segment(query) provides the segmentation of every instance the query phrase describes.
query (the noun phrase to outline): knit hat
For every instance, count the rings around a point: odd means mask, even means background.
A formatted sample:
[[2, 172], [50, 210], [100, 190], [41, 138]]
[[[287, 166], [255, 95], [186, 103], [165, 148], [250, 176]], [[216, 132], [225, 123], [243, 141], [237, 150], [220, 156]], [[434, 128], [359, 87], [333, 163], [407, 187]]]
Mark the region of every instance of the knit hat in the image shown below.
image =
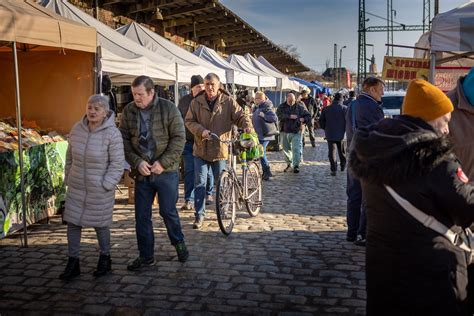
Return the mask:
[[437, 87], [424, 80], [417, 79], [410, 82], [402, 107], [402, 114], [420, 118], [427, 122], [433, 120], [453, 111], [453, 105], [449, 98]]
[[474, 106], [474, 66], [470, 71], [465, 77], [462, 83], [462, 87], [464, 92], [464, 94], [469, 103]]
[[203, 78], [199, 75], [193, 75], [191, 78], [191, 88], [192, 88], [197, 85], [201, 84], [205, 83], [204, 82]]

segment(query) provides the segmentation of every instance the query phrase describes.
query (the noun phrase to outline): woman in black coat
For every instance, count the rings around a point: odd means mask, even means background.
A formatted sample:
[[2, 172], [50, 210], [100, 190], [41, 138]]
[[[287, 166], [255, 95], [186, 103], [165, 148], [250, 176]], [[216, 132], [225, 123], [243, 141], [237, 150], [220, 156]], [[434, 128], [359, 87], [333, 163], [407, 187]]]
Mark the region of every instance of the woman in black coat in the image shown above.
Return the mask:
[[410, 83], [402, 110], [404, 115], [393, 119], [385, 119], [378, 123], [358, 130], [354, 137], [349, 163], [350, 170], [362, 181], [363, 194], [367, 204], [367, 238], [366, 261], [367, 315], [467, 315], [467, 253], [455, 246], [442, 235], [422, 224], [397, 203], [387, 191], [384, 185], [392, 187], [396, 193], [423, 212], [455, 231], [468, 227], [474, 222], [474, 187], [470, 185], [457, 159], [452, 152], [452, 146], [447, 138], [450, 113], [453, 109], [451, 102], [439, 89], [422, 80], [416, 80]]

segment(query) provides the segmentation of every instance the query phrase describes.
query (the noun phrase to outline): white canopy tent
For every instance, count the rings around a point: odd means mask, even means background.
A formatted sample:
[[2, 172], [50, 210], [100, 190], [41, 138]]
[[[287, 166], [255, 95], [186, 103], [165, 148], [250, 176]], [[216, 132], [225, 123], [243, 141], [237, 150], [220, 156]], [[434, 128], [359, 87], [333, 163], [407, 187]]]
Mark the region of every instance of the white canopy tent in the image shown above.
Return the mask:
[[243, 71], [254, 74], [258, 76], [258, 88], [269, 88], [277, 86], [276, 78], [269, 75], [259, 70], [252, 65], [246, 60], [244, 56], [234, 54], [228, 55], [227, 61], [234, 66]]
[[[455, 61], [459, 64], [461, 59], [466, 59], [466, 62], [472, 65], [472, 55], [474, 55], [474, 1], [472, 0], [467, 3], [444, 13], [438, 15], [433, 18], [430, 39], [431, 59], [430, 68], [430, 81], [434, 83], [435, 68], [436, 64], [446, 63], [451, 61]], [[444, 55], [452, 55], [445, 58]], [[444, 52], [443, 56], [440, 55]]]
[[211, 72], [215, 73], [221, 78], [221, 82], [226, 83], [225, 70], [222, 69], [215, 66], [209, 62], [198, 57], [182, 48], [156, 33], [144, 27], [137, 23], [133, 22], [117, 29], [118, 32], [149, 50], [167, 58], [178, 64], [178, 82], [189, 83], [192, 75], [200, 75], [204, 77]]
[[193, 54], [200, 58], [207, 61], [220, 68], [225, 70], [225, 75], [227, 83], [247, 86], [254, 87], [258, 87], [258, 76], [255, 74], [246, 72], [236, 67], [228, 62], [223, 58], [214, 50], [200, 44]]
[[[277, 88], [283, 90], [290, 90], [299, 91], [299, 84], [295, 81], [290, 80], [286, 75], [282, 73], [272, 66], [272, 67], [267, 66], [267, 65], [256, 58], [247, 53], [245, 57], [254, 67], [273, 77], [277, 78]], [[265, 57], [259, 56], [264, 59], [266, 63], [270, 63], [263, 58]]]
[[141, 75], [146, 75], [163, 84], [169, 84], [175, 81], [176, 77], [176, 71], [174, 61], [154, 53], [141, 46], [102, 23], [73, 5], [66, 0], [42, 0], [41, 5], [68, 19], [93, 27], [97, 29], [98, 55], [100, 59], [100, 63], [99, 67], [100, 71], [109, 73], [111, 79], [114, 84], [130, 84], [134, 77]]

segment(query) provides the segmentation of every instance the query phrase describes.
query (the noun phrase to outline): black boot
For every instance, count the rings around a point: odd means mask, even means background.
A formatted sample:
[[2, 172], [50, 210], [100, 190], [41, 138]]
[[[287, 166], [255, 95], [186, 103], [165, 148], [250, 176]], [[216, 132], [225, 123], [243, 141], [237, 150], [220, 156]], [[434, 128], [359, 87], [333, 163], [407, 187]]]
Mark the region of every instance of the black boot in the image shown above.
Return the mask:
[[70, 280], [80, 275], [80, 271], [79, 258], [69, 257], [68, 260], [64, 273], [60, 274], [59, 278], [62, 280]]
[[262, 178], [263, 180], [268, 181], [270, 177], [269, 172], [269, 168], [267, 167], [263, 167], [263, 171]]
[[111, 265], [112, 261], [111, 260], [110, 255], [103, 255], [101, 254], [98, 262], [96, 271], [93, 272], [93, 276], [96, 277], [104, 276], [105, 275], [110, 271], [111, 271]]
[[268, 170], [267, 170], [269, 177], [273, 177], [275, 175], [272, 174], [270, 166], [268, 166]]

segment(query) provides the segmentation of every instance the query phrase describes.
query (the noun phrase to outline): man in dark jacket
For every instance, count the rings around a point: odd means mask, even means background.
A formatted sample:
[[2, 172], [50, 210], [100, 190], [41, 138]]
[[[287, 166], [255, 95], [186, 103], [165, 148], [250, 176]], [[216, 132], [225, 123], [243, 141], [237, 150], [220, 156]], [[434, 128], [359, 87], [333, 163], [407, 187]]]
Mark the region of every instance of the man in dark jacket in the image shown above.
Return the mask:
[[331, 175], [336, 176], [337, 167], [336, 154], [335, 150], [336, 148], [339, 156], [341, 171], [344, 171], [346, 163], [345, 149], [342, 143], [345, 132], [345, 118], [347, 107], [343, 103], [342, 93], [336, 93], [332, 104], [323, 110], [319, 120], [320, 127], [325, 130], [325, 135], [328, 145], [328, 156], [330, 163]]
[[286, 102], [280, 105], [277, 110], [277, 114], [280, 124], [280, 140], [283, 148], [284, 156], [287, 166], [283, 172], [288, 172], [293, 168], [293, 173], [299, 173], [299, 166], [301, 158], [302, 134], [306, 125], [311, 125], [311, 115], [305, 108], [304, 104], [297, 103], [295, 95], [292, 93], [288, 93]]
[[[383, 111], [381, 107], [382, 102], [381, 99], [384, 93], [384, 82], [377, 78], [373, 77], [369, 77], [364, 80], [362, 87], [363, 90], [357, 99], [349, 104], [346, 114], [346, 129], [347, 147], [350, 152], [351, 148], [351, 142], [354, 132], [359, 128], [364, 127], [377, 122], [384, 118]], [[348, 198], [347, 203], [347, 222], [348, 228], [347, 237], [347, 241], [354, 241], [356, 245], [365, 246], [365, 240], [366, 221], [365, 212], [365, 204], [362, 198], [362, 191], [360, 181], [352, 176], [350, 172], [347, 172], [347, 188], [346, 190]]]
[[134, 100], [125, 107], [122, 116], [120, 128], [123, 137], [125, 157], [132, 169], [131, 174], [135, 174], [135, 209], [136, 231], [139, 255], [134, 261], [127, 266], [127, 270], [137, 270], [144, 266], [155, 264], [154, 253], [154, 234], [152, 222], [152, 205], [154, 198], [158, 193], [159, 210], [165, 224], [171, 244], [176, 248], [179, 261], [183, 262], [187, 260], [188, 255], [178, 213], [176, 209], [176, 202], [178, 198], [178, 171], [180, 158], [185, 144], [185, 133], [184, 124], [179, 111], [175, 105], [169, 101], [156, 96], [153, 81], [148, 76], [138, 76], [132, 83], [132, 92]]
[[[315, 119], [318, 112], [318, 107], [315, 100], [312, 96], [309, 95], [309, 91], [305, 89], [301, 93], [301, 100], [305, 105], [307, 109], [311, 116], [311, 121], [312, 123]], [[312, 147], [316, 147], [314, 132], [314, 124], [311, 124], [311, 126], [308, 126], [308, 132]], [[303, 142], [304, 144], [304, 140], [303, 138]]]
[[387, 190], [391, 189], [422, 212], [456, 232], [471, 225], [474, 221], [474, 187], [470, 185], [457, 159], [452, 153], [452, 146], [447, 136], [449, 132], [448, 124], [453, 107], [449, 99], [436, 87], [423, 80], [415, 80], [409, 84], [402, 110], [403, 115], [393, 119], [385, 119], [378, 123], [358, 130], [353, 139], [354, 148], [349, 159], [349, 168], [361, 179], [366, 200], [368, 216], [366, 262], [367, 315], [428, 315], [433, 316], [456, 315], [473, 315], [466, 310], [467, 253], [444, 236], [431, 228], [429, 222], [421, 223]]
[[[184, 167], [184, 193], [185, 203], [182, 208], [182, 210], [189, 210], [193, 209], [194, 195], [194, 183], [195, 179], [194, 174], [194, 159], [193, 152], [194, 136], [186, 127], [186, 141], [183, 153]], [[183, 119], [184, 120], [190, 106], [191, 102], [195, 96], [203, 90], [204, 90], [204, 79], [199, 75], [195, 75], [191, 77], [191, 85], [190, 83], [191, 92], [180, 99], [178, 106], [180, 112]], [[207, 193], [206, 203], [212, 200], [212, 195], [214, 179], [212, 172], [209, 172], [207, 181], [208, 185], [206, 189]]]
[[356, 100], [356, 95], [354, 90], [350, 90], [352, 91], [349, 91], [349, 94], [348, 99], [343, 102], [344, 105], [349, 105], [351, 102]]

